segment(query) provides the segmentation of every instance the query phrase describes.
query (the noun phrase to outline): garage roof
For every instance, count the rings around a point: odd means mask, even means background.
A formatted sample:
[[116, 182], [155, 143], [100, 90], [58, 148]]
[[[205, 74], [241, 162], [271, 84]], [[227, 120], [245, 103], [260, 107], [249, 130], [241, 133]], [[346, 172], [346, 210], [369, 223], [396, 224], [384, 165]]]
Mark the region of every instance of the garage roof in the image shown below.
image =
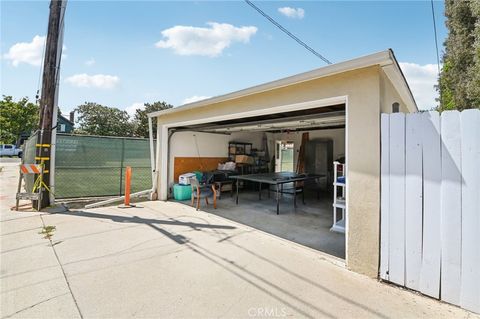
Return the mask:
[[295, 75], [230, 93], [191, 103], [165, 110], [149, 113], [148, 117], [156, 117], [166, 114], [184, 111], [193, 109], [207, 105], [226, 101], [291, 85], [320, 78], [371, 66], [378, 65], [383, 68], [384, 72], [393, 84], [405, 103], [412, 105], [415, 111], [418, 110], [417, 106], [407, 82], [403, 74], [395, 57], [392, 49], [383, 51], [346, 61], [330, 65]]

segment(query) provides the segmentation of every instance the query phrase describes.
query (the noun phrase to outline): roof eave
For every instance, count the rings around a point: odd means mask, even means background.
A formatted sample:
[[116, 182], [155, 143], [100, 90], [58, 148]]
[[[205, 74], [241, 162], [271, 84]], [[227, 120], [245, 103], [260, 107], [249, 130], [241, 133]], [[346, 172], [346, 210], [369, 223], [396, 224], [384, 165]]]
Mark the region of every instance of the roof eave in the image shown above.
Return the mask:
[[[412, 93], [408, 83], [402, 70], [396, 58], [392, 49], [389, 49], [388, 51], [391, 57], [392, 64], [386, 65], [382, 67], [385, 73], [390, 80], [395, 86], [400, 96], [407, 105], [408, 109], [413, 112], [418, 112], [418, 107]], [[412, 105], [414, 107], [408, 107]]]
[[385, 67], [393, 65], [400, 77], [394, 82], [402, 87], [401, 95], [414, 105], [417, 110], [418, 110], [414, 99], [409, 87], [394, 55], [392, 49], [382, 51], [350, 60], [330, 65], [306, 72], [262, 84], [226, 94], [195, 102], [183, 105], [173, 108], [165, 110], [153, 112], [148, 114], [149, 117], [155, 117], [171, 113], [180, 112], [216, 103], [222, 102], [272, 90], [291, 85], [320, 78], [354, 70], [371, 66], [378, 65], [385, 69]]

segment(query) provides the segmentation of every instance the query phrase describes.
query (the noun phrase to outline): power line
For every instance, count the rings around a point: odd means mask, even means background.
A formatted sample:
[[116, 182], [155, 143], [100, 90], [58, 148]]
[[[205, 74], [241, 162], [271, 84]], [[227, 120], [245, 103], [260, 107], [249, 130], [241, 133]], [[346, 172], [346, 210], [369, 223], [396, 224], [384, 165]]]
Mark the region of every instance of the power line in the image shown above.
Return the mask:
[[323, 56], [293, 34], [281, 25], [271, 17], [255, 5], [250, 1], [248, 0], [244, 0], [245, 2], [263, 16], [282, 31], [285, 33], [306, 49], [322, 60], [326, 63], [328, 64], [332, 64], [332, 62], [331, 62]]
[[434, 5], [433, 0], [431, 0], [431, 8], [433, 21], [433, 25], [435, 41], [436, 54], [437, 60], [437, 64], [438, 76], [440, 76], [440, 62], [438, 46], [437, 33], [436, 23]]
[[441, 73], [440, 68], [440, 62], [438, 46], [437, 33], [436, 23], [434, 5], [433, 0], [431, 0], [431, 7], [433, 23], [434, 35], [435, 41], [435, 45], [437, 62], [438, 82], [439, 97], [438, 102], [439, 102], [439, 106], [442, 107], [442, 87], [440, 81], [440, 77]]

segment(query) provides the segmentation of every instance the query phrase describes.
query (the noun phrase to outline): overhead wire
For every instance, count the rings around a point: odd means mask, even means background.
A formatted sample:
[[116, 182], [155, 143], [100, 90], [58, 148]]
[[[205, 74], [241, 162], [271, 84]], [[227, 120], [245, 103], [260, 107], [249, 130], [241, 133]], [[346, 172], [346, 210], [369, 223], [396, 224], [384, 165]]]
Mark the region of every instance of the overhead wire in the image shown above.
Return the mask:
[[39, 70], [37, 84], [37, 88], [35, 97], [36, 101], [36, 104], [38, 104], [40, 95], [40, 88], [42, 77], [44, 62], [46, 47], [46, 37], [48, 30], [48, 21], [47, 24], [45, 34], [45, 41], [44, 41], [42, 49], [41, 62]]
[[268, 20], [278, 28], [294, 40], [299, 44], [316, 56], [328, 64], [332, 64], [333, 63], [316, 51], [296, 36], [289, 31], [279, 23], [262, 10], [254, 4], [249, 0], [244, 0], [245, 2], [260, 14]]
[[437, 30], [436, 25], [435, 13], [433, 0], [431, 0], [431, 7], [433, 23], [434, 35], [435, 39], [435, 43], [437, 62], [437, 66], [438, 74], [440, 77], [440, 62], [438, 46]]
[[433, 0], [430, 1], [431, 5], [431, 8], [433, 24], [434, 37], [435, 41], [435, 45], [437, 62], [438, 83], [439, 97], [439, 105], [441, 108], [442, 104], [442, 91], [440, 83], [440, 77], [441, 73], [440, 64], [440, 59], [439, 55], [438, 42], [437, 32], [435, 14], [434, 5]]

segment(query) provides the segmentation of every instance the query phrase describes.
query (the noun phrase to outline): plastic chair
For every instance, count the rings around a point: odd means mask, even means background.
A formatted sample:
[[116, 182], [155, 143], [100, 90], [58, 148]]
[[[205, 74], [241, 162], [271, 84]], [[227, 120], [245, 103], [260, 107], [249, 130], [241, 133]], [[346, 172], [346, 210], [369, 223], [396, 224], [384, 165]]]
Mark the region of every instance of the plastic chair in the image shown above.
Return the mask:
[[208, 184], [204, 185], [200, 185], [200, 184], [197, 179], [192, 178], [190, 181], [191, 186], [192, 190], [191, 201], [192, 206], [194, 206], [195, 200], [196, 198], [196, 210], [199, 210], [200, 206], [200, 198], [204, 198], [207, 205], [209, 204], [208, 199], [209, 197], [213, 197], [213, 204], [215, 209], [217, 208], [216, 204], [217, 194], [217, 190], [216, 190], [214, 185], [210, 185]]

